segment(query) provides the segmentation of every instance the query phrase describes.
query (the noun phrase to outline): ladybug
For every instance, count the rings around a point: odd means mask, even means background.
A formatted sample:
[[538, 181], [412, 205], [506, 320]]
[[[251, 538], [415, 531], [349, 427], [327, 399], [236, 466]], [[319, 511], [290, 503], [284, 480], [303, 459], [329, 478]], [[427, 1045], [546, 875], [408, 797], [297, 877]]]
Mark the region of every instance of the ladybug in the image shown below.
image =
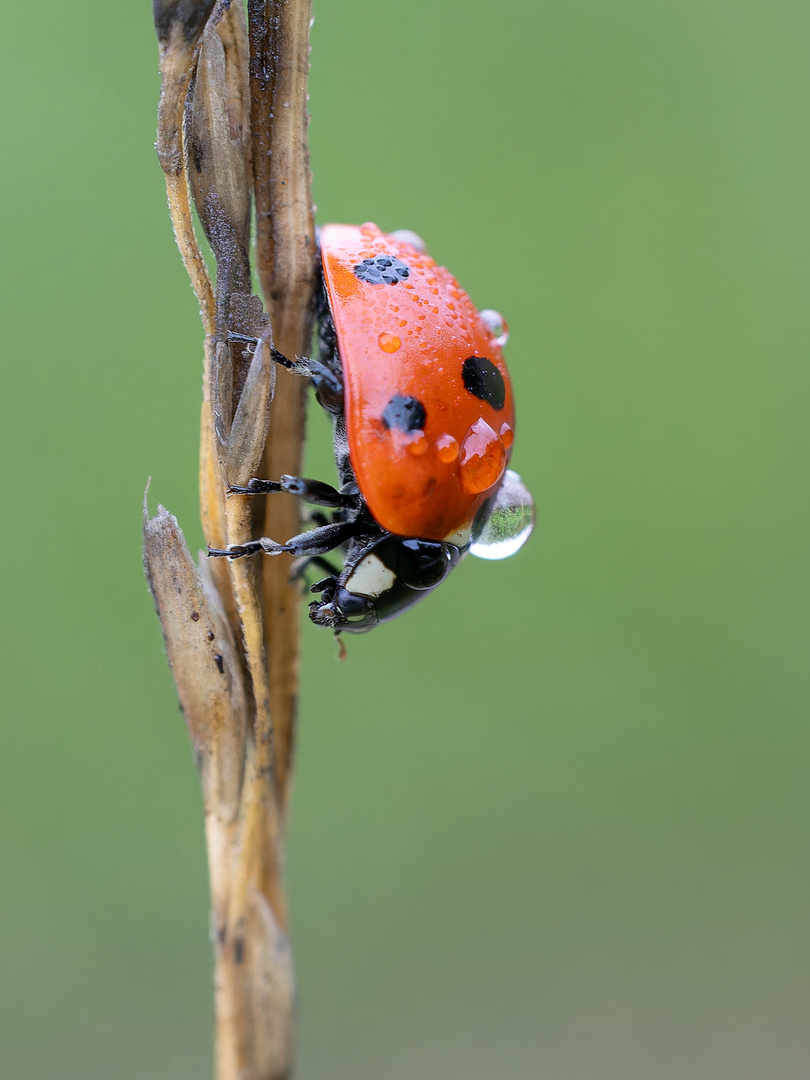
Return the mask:
[[[517, 474], [507, 468], [512, 451], [515, 423], [512, 387], [501, 351], [507, 339], [507, 325], [495, 311], [478, 311], [450, 273], [428, 256], [419, 237], [407, 231], [385, 234], [375, 225], [326, 225], [320, 232], [320, 283], [317, 313], [318, 359], [290, 359], [273, 350], [273, 360], [312, 380], [318, 403], [332, 415], [339, 489], [315, 480], [284, 475], [279, 481], [251, 480], [247, 486], [231, 487], [228, 493], [255, 494], [285, 491], [333, 512], [316, 527], [281, 544], [268, 538], [208, 551], [210, 555], [236, 558], [262, 552], [271, 555], [288, 553], [299, 558], [298, 570], [313, 564], [329, 574], [310, 588], [321, 597], [308, 607], [312, 622], [340, 631], [363, 632], [404, 612], [439, 584], [469, 551], [483, 558], [503, 558], [522, 546], [534, 526], [532, 498]], [[324, 556], [340, 548], [342, 568], [334, 567]]]

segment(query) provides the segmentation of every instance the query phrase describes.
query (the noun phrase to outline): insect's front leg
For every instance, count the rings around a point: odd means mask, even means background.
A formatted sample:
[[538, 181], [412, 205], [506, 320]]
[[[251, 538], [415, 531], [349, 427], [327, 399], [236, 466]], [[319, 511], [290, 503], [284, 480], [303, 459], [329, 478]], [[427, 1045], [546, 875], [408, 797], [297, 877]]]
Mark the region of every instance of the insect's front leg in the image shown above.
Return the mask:
[[357, 510], [361, 509], [362, 501], [359, 495], [342, 493], [330, 485], [316, 480], [284, 474], [279, 481], [262, 480], [254, 477], [244, 486], [230, 485], [226, 493], [252, 495], [279, 492], [283, 492], [299, 496], [309, 503], [334, 509]]
[[[273, 347], [270, 347], [271, 358], [277, 363], [295, 374], [310, 378], [319, 396], [324, 398], [325, 402], [343, 402], [343, 377], [330, 367], [317, 360], [307, 357], [298, 357], [290, 359]], [[240, 342], [255, 348], [258, 344], [258, 339], [245, 335], [234, 333], [228, 333], [228, 342]], [[328, 403], [326, 407], [332, 407]]]
[[231, 545], [225, 549], [208, 548], [208, 556], [215, 557], [240, 558], [263, 552], [269, 555], [289, 554], [299, 558], [312, 558], [316, 556], [323, 556], [364, 531], [363, 526], [352, 521], [325, 525], [291, 538], [287, 543], [281, 544], [269, 538], [262, 538], [239, 545]]

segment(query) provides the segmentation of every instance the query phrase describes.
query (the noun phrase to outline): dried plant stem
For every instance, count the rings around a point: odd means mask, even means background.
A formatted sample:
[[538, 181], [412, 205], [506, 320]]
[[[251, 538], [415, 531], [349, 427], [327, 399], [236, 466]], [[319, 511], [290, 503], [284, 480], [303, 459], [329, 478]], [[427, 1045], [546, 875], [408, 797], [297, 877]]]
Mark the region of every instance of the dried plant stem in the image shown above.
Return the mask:
[[158, 113], [157, 155], [165, 176], [169, 208], [176, 241], [199, 303], [205, 335], [213, 334], [214, 312], [214, 296], [211, 280], [194, 232], [185, 167], [182, 133], [184, 110], [193, 68], [195, 50], [193, 41], [178, 20], [172, 20], [168, 34], [160, 37], [161, 94]]
[[[244, 496], [225, 497], [227, 488], [258, 474], [300, 473], [304, 425], [304, 382], [276, 369], [270, 357], [270, 343], [290, 357], [307, 352], [312, 326], [315, 250], [307, 141], [306, 82], [309, 54], [310, 0], [249, 0], [247, 24], [242, 5], [224, 0], [154, 0], [162, 79], [157, 142], [177, 243], [199, 301], [206, 340], [200, 462], [201, 515], [207, 543], [218, 548], [262, 535], [289, 536], [300, 530], [297, 500], [279, 494], [262, 507]], [[162, 508], [144, 524], [145, 561], [200, 772], [205, 801], [216, 967], [216, 1080], [285, 1080], [292, 1075], [295, 1031], [294, 986], [283, 881], [284, 827], [289, 794], [297, 691], [299, 591], [290, 585], [288, 559], [192, 563], [176, 521]], [[256, 264], [265, 304], [252, 295], [249, 246], [251, 195], [257, 214]], [[216, 287], [212, 285], [192, 224], [192, 200], [216, 261]], [[255, 351], [233, 342], [233, 333], [258, 339]]]
[[[250, 90], [257, 231], [256, 268], [273, 326], [276, 347], [288, 357], [307, 353], [311, 336], [315, 257], [314, 227], [307, 134], [307, 81], [311, 0], [248, 0], [250, 35]], [[275, 719], [276, 767], [282, 798], [286, 805], [293, 746], [298, 661], [294, 645], [298, 603], [283, 566], [276, 560], [265, 571], [265, 605], [268, 639], [274, 643], [270, 653], [271, 705]], [[300, 474], [304, 423], [305, 390], [300, 379], [280, 370], [273, 407], [273, 419], [263, 461], [263, 475]], [[268, 502], [263, 535], [294, 535], [298, 514], [294, 498], [285, 495], [272, 505]]]

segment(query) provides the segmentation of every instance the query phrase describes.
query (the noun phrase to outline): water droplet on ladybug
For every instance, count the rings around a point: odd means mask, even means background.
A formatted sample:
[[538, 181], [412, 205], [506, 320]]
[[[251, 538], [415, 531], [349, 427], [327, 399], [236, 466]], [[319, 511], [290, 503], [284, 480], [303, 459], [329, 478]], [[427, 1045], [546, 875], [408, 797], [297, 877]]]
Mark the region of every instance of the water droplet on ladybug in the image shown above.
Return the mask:
[[494, 496], [486, 501], [474, 522], [470, 550], [472, 555], [489, 560], [501, 559], [511, 555], [521, 548], [533, 530], [535, 519], [535, 511], [531, 495], [519, 475], [511, 470], [506, 470], [503, 480]]
[[506, 451], [498, 434], [488, 424], [482, 417], [470, 427], [462, 443], [460, 453], [460, 465], [462, 488], [469, 494], [480, 494], [496, 484], [503, 474], [506, 466]]
[[448, 464], [456, 460], [459, 454], [459, 446], [457, 440], [452, 436], [448, 434], [444, 434], [437, 439], [435, 445], [438, 458], [443, 464]]
[[378, 337], [378, 343], [380, 348], [385, 352], [390, 354], [396, 352], [401, 346], [401, 340], [396, 334], [389, 332], [381, 332]]
[[424, 240], [416, 233], [410, 230], [405, 229], [401, 230], [396, 230], [391, 233], [392, 238], [402, 243], [408, 244], [422, 252], [426, 251], [426, 246]]
[[506, 321], [500, 313], [491, 309], [485, 309], [479, 312], [479, 316], [499, 347], [503, 347], [507, 344], [509, 335], [508, 325]]
[[428, 441], [423, 431], [415, 431], [405, 446], [408, 453], [414, 456], [419, 457], [423, 456], [428, 450]]
[[514, 438], [514, 431], [508, 423], [504, 423], [499, 430], [500, 437], [503, 443], [504, 447], [508, 449], [513, 444]]

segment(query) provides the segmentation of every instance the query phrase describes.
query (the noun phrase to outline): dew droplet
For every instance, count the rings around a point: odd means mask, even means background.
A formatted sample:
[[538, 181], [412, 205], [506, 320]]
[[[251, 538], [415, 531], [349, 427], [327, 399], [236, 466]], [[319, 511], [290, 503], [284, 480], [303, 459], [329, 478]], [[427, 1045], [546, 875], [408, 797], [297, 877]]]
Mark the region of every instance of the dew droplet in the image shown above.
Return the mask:
[[415, 248], [419, 251], [424, 252], [426, 247], [424, 240], [417, 234], [410, 230], [404, 229], [402, 230], [396, 230], [391, 233], [392, 238], [401, 243], [408, 244]]
[[401, 340], [396, 334], [389, 332], [381, 332], [378, 337], [378, 343], [380, 348], [387, 353], [395, 353], [401, 346]]
[[411, 455], [419, 457], [424, 455], [428, 449], [428, 440], [423, 431], [420, 430], [413, 433], [406, 445], [406, 449]]
[[444, 434], [437, 439], [435, 445], [438, 458], [443, 464], [448, 464], [456, 460], [459, 454], [459, 446], [457, 440], [452, 436], [448, 434]]
[[529, 537], [534, 526], [535, 512], [531, 495], [519, 476], [511, 470], [507, 470], [494, 498], [487, 501], [483, 515], [479, 514], [474, 524], [470, 553], [477, 557], [489, 560], [506, 558], [519, 550]]
[[504, 423], [501, 427], [499, 433], [504, 447], [508, 449], [513, 444], [514, 438], [514, 432], [512, 428], [508, 423]]
[[506, 451], [498, 434], [481, 418], [469, 428], [462, 443], [460, 454], [460, 463], [462, 487], [469, 494], [480, 494], [496, 484], [503, 474], [506, 464]]
[[503, 347], [507, 344], [509, 336], [509, 330], [507, 322], [500, 313], [491, 309], [485, 309], [479, 312], [479, 317], [492, 336], [495, 342], [499, 347]]

